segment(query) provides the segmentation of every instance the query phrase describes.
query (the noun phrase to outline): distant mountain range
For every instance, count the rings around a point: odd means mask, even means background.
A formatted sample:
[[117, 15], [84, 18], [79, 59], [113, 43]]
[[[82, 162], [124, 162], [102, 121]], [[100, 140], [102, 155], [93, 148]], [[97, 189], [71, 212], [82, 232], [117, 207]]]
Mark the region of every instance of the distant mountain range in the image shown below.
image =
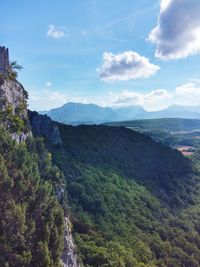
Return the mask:
[[169, 107], [160, 111], [150, 112], [146, 112], [145, 114], [141, 114], [141, 116], [137, 119], [150, 119], [169, 118], [181, 118], [196, 119], [200, 119], [200, 106], [185, 106], [177, 105], [173, 105]]
[[106, 122], [125, 121], [129, 120], [146, 119], [171, 118], [183, 118], [200, 119], [200, 106], [189, 106], [173, 105], [167, 108], [160, 111], [149, 112], [140, 106], [135, 105], [130, 107], [114, 109], [109, 107], [103, 107], [93, 104], [86, 104], [69, 102], [61, 107], [49, 110], [40, 112], [40, 114], [47, 114], [50, 118], [54, 120], [62, 123], [75, 125], [84, 124], [100, 124]]

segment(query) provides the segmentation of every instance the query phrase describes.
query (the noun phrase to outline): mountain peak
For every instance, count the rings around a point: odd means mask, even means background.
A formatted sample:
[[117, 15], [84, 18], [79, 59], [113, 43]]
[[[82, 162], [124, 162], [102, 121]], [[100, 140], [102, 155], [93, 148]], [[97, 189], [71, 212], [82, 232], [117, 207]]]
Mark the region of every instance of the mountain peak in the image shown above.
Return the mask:
[[[90, 103], [90, 104], [77, 103], [73, 102], [68, 102], [61, 107], [59, 108], [53, 109], [45, 113], [51, 117], [54, 120], [64, 123], [77, 125], [78, 124], [99, 124], [104, 122], [121, 120], [125, 118], [126, 119], [134, 119], [136, 115], [147, 112], [141, 107], [139, 106], [134, 106], [123, 108], [119, 108], [115, 109], [108, 107], [102, 107], [95, 104]], [[44, 112], [40, 113], [44, 114]]]

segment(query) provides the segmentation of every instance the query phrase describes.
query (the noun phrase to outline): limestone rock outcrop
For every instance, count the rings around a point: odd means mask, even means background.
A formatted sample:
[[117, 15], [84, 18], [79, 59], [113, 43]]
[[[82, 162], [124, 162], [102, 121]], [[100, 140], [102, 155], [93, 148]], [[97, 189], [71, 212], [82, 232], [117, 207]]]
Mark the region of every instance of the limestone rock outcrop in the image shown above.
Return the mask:
[[68, 216], [66, 216], [65, 219], [65, 228], [64, 245], [64, 249], [62, 257], [62, 263], [63, 267], [81, 267], [81, 266], [78, 262], [77, 256], [76, 249], [73, 239], [71, 229], [71, 224], [70, 220]]
[[29, 120], [31, 124], [33, 134], [36, 136], [42, 137], [49, 141], [51, 143], [55, 145], [62, 144], [60, 133], [56, 122], [52, 121], [47, 115], [41, 115], [36, 112], [29, 111], [28, 113], [29, 117]]
[[30, 127], [28, 119], [27, 105], [27, 101], [28, 95], [24, 88], [23, 87], [18, 81], [14, 80], [9, 80], [5, 79], [0, 81], [0, 108], [1, 124], [3, 124], [10, 132], [12, 136], [17, 142], [21, 142], [25, 141], [27, 137], [31, 135]]
[[[0, 87], [0, 109], [5, 108], [5, 104], [8, 103], [12, 105], [13, 106], [13, 110], [17, 110], [16, 109], [22, 102], [26, 102], [28, 97], [27, 93], [21, 84], [17, 81], [7, 80], [5, 80], [1, 82]], [[28, 114], [27, 113], [27, 109], [24, 109], [24, 115]]]

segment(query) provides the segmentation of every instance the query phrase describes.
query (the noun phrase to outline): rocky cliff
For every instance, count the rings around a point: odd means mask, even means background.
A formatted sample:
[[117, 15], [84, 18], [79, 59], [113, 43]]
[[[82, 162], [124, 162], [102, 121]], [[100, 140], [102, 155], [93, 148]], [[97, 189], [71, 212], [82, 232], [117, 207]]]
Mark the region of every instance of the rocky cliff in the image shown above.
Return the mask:
[[9, 80], [5, 79], [0, 81], [0, 114], [1, 124], [3, 124], [8, 129], [12, 136], [17, 142], [21, 142], [25, 141], [28, 136], [31, 135], [30, 127], [28, 119], [27, 105], [27, 101], [28, 95], [24, 88], [23, 87], [18, 81], [14, 80]]
[[[5, 103], [6, 104], [10, 104], [13, 106], [13, 110], [16, 111], [16, 110], [20, 105], [23, 102], [27, 102], [28, 95], [27, 93], [21, 84], [17, 81], [7, 80], [3, 80], [5, 81], [1, 81], [0, 88], [0, 97], [1, 101], [0, 106], [1, 109], [6, 107]], [[27, 115], [27, 109], [24, 109], [24, 115]], [[4, 100], [4, 104], [3, 102], [2, 100]]]
[[62, 257], [62, 261], [63, 267], [81, 267], [81, 264], [79, 263], [78, 262], [76, 250], [76, 247], [74, 243], [72, 234], [71, 229], [71, 223], [68, 215], [67, 217], [66, 215], [65, 220], [65, 228], [64, 245], [64, 249]]
[[36, 112], [29, 111], [28, 113], [30, 124], [31, 122], [32, 131], [34, 135], [35, 136], [39, 136], [45, 138], [46, 140], [54, 145], [62, 144], [60, 133], [58, 128], [57, 123], [56, 123], [50, 119], [47, 115], [41, 115]]
[[[36, 112], [28, 112], [27, 105], [28, 94], [23, 87], [18, 81], [14, 80], [5, 79], [0, 81], [0, 124], [5, 126], [8, 131], [15, 140], [19, 143], [24, 142], [27, 138], [27, 137], [32, 135], [37, 136], [44, 137], [46, 140], [54, 145], [62, 144], [60, 133], [57, 124], [50, 119], [49, 117], [40, 115]], [[65, 218], [65, 229], [64, 238], [65, 246], [63, 254], [62, 263], [63, 267], [79, 267], [79, 264], [77, 262], [76, 250], [73, 241], [70, 224], [70, 219], [68, 214], [66, 211]], [[60, 196], [57, 191], [58, 198], [59, 200]], [[64, 194], [63, 190], [60, 194]]]

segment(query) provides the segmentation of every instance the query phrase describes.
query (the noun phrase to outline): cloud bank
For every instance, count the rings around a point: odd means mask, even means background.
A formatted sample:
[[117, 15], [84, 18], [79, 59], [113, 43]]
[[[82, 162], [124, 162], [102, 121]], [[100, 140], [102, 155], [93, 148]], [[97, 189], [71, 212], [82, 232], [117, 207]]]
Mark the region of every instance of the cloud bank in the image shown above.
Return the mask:
[[156, 89], [146, 93], [142, 93], [134, 91], [125, 90], [119, 93], [113, 93], [113, 91], [110, 95], [110, 99], [112, 99], [112, 104], [115, 106], [122, 107], [126, 107], [134, 105], [139, 105], [149, 110], [154, 109], [154, 110], [158, 110], [168, 106], [170, 101], [171, 101], [172, 96], [167, 90], [163, 89]]
[[162, 59], [166, 59], [166, 60], [183, 58], [196, 53], [200, 51], [200, 4], [199, 0], [161, 0], [161, 7], [157, 25], [150, 33], [148, 39], [156, 45], [156, 49], [155, 56]]
[[195, 80], [176, 87], [174, 90], [170, 91], [163, 89], [156, 89], [146, 93], [137, 92], [135, 91], [125, 90], [119, 93], [113, 92], [110, 93], [110, 98], [112, 102], [112, 105], [117, 106], [123, 106], [140, 105], [149, 110], [159, 110], [167, 107], [174, 104], [183, 105], [187, 106], [190, 105], [199, 105], [200, 101], [200, 82], [197, 80]]
[[101, 106], [122, 107], [126, 107], [134, 105], [141, 105], [146, 109], [150, 111], [160, 110], [174, 104], [189, 106], [195, 106], [200, 105], [200, 80], [192, 80], [177, 87], [172, 90], [160, 89], [155, 89], [148, 92], [142, 92], [130, 90], [123, 90], [119, 92], [110, 92], [106, 95], [78, 97], [71, 96], [65, 93], [51, 90], [29, 90], [29, 102], [31, 110], [41, 110], [41, 106], [43, 110], [48, 110], [52, 108], [59, 107], [68, 102], [93, 103]]
[[142, 78], [147, 78], [155, 74], [160, 68], [159, 66], [150, 63], [148, 58], [141, 56], [137, 53], [132, 51], [127, 51], [127, 52], [116, 54], [105, 52], [103, 55], [103, 65], [97, 71], [101, 80], [108, 82], [125, 81]]

